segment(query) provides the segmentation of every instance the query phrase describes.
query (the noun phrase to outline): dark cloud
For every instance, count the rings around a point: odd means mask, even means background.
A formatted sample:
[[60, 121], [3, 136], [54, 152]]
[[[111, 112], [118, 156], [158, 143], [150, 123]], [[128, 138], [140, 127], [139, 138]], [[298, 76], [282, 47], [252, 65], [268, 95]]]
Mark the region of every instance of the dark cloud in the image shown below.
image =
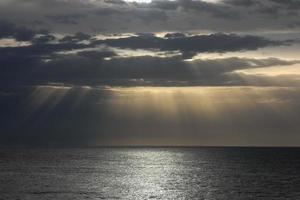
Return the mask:
[[33, 39], [32, 42], [35, 43], [48, 43], [55, 40], [56, 38], [56, 37], [52, 35], [47, 33], [48, 34], [42, 35]]
[[185, 37], [185, 34], [181, 33], [167, 33], [167, 35], [166, 33], [164, 37], [167, 38], [172, 38]]
[[[172, 33], [166, 34], [164, 38], [158, 37], [150, 33], [124, 38], [98, 40], [87, 34], [79, 32], [73, 35], [68, 35], [58, 41], [53, 35], [46, 31], [42, 35], [36, 36], [32, 40], [33, 44], [28, 46], [0, 48], [0, 57], [2, 82], [6, 84], [17, 82], [41, 83], [52, 82], [58, 82], [85, 83], [95, 82], [102, 84], [122, 85], [124, 82], [119, 80], [125, 80], [125, 84], [131, 84], [132, 80], [147, 79], [151, 82], [142, 82], [137, 84], [152, 85], [171, 85], [178, 81], [184, 81], [186, 85], [222, 85], [233, 84], [229, 76], [224, 74], [239, 69], [258, 67], [272, 66], [280, 64], [285, 65], [293, 64], [294, 60], [290, 62], [278, 59], [261, 60], [232, 58], [233, 59], [198, 60], [188, 63], [183, 60], [192, 57], [197, 53], [210, 52], [227, 52], [249, 50], [255, 50], [262, 47], [284, 45], [294, 41], [275, 41], [256, 36], [218, 33], [216, 34], [187, 36], [181, 33]], [[153, 51], [159, 50], [168, 53], [175, 51], [181, 52], [181, 56], [163, 58], [146, 56], [122, 58], [110, 48], [114, 48], [112, 47], [134, 49], [145, 49]], [[86, 44], [80, 41], [88, 41]], [[245, 84], [240, 82], [235, 83], [236, 84]]]
[[101, 16], [108, 16], [118, 14], [120, 14], [128, 12], [127, 10], [125, 11], [119, 10], [115, 8], [99, 8], [95, 10], [94, 13], [95, 14]]
[[238, 19], [236, 18], [238, 17], [242, 17], [238, 15], [241, 14], [235, 10], [231, 9], [231, 7], [227, 7], [226, 5], [209, 3], [201, 1], [197, 1], [187, 0], [188, 1], [183, 0], [179, 0], [180, 6], [181, 6], [185, 9], [190, 10], [194, 10], [200, 12], [205, 12], [210, 14], [214, 17], [221, 18], [228, 18], [232, 20]]
[[[81, 50], [87, 47], [83, 44], [71, 43], [62, 43], [60, 44], [38, 44], [28, 47], [8, 48], [0, 49], [1, 55], [0, 59], [1, 67], [1, 75], [2, 82], [7, 84], [21, 81], [29, 84], [53, 82], [62, 82], [75, 84], [126, 85], [136, 84], [139, 85], [176, 85], [180, 84], [187, 85], [243, 85], [247, 83], [238, 82], [236, 77], [231, 80], [232, 77], [225, 74], [235, 70], [242, 69], [273, 66], [280, 65], [290, 65], [298, 62], [296, 61], [287, 61], [273, 58], [267, 59], [256, 59], [234, 58], [207, 60], [198, 60], [187, 62], [180, 56], [163, 58], [147, 56], [121, 58], [114, 52], [105, 48], [101, 50]], [[54, 52], [61, 51], [73, 50], [78, 49], [78, 53], [58, 54]], [[148, 81], [137, 82], [131, 81], [144, 79]]]
[[225, 5], [227, 4], [219, 4], [211, 3], [203, 1], [183, 0], [167, 1], [163, 1], [157, 0], [159, 1], [153, 1], [150, 5], [149, 3], [148, 7], [158, 8], [164, 10], [173, 10], [182, 9], [186, 12], [192, 11], [196, 12], [200, 12], [212, 15], [213, 17], [217, 17], [234, 19], [234, 15], [236, 17], [239, 13], [234, 10], [230, 8], [232, 7]]
[[[286, 45], [290, 42], [286, 41], [274, 41], [266, 39], [261, 37], [248, 35], [244, 36], [233, 34], [225, 34], [221, 33], [206, 35], [187, 36], [177, 33], [176, 35], [172, 34], [166, 34], [167, 38], [161, 38], [153, 36], [144, 36], [123, 38], [115, 39], [99, 40], [94, 42], [94, 44], [105, 44], [109, 46], [115, 47], [137, 49], [158, 49], [164, 51], [178, 50], [182, 52], [186, 55], [191, 55], [192, 57], [195, 53], [208, 52], [223, 52], [234, 51], [251, 50], [255, 50], [259, 48], [270, 46], [275, 46]], [[179, 34], [180, 34], [180, 37], [173, 37]]]
[[105, 3], [112, 4], [126, 4], [126, 2], [122, 0], [104, 0]]
[[78, 32], [73, 35], [68, 35], [61, 39], [60, 41], [63, 42], [77, 42], [85, 40], [89, 40], [91, 37], [90, 35], [80, 32]]
[[[86, 45], [82, 44], [72, 43], [60, 43], [56, 44], [44, 43], [40, 41], [36, 41], [38, 42], [30, 46], [12, 47], [0, 48], [0, 61], [1, 75], [0, 75], [3, 79], [4, 84], [7, 84], [4, 80], [11, 80], [11, 82], [20, 81], [27, 78], [31, 74], [33, 69], [40, 67], [45, 60], [50, 59], [54, 56], [55, 52], [62, 51], [84, 48]], [[34, 77], [33, 80], [34, 83]]]
[[[0, 13], [1, 18], [6, 19], [10, 19], [19, 26], [25, 22], [27, 27], [33, 27], [37, 26], [36, 21], [42, 22], [37, 25], [47, 29], [51, 29], [56, 32], [69, 34], [83, 30], [88, 33], [97, 33], [99, 29], [105, 29], [107, 33], [123, 33], [125, 27], [127, 32], [150, 32], [171, 31], [175, 32], [182, 31], [205, 30], [220, 32], [247, 31], [247, 30], [256, 31], [291, 29], [291, 27], [286, 25], [296, 21], [299, 15], [298, 2], [293, 0], [286, 1], [268, 0], [264, 1], [252, 0], [226, 0], [215, 3], [211, 3], [202, 1], [186, 0], [165, 1], [155, 0], [148, 4], [142, 3], [132, 3], [121, 1], [93, 1], [89, 0], [85, 1], [78, 0], [70, 1], [55, 0], [47, 1], [43, 0], [39, 1], [28, 0], [26, 1], [34, 6], [27, 6], [20, 0], [14, 1], [6, 1], [0, 5], [3, 12]], [[275, 23], [272, 17], [276, 17], [279, 19]]]
[[230, 5], [239, 6], [243, 6], [247, 7], [256, 5], [260, 5], [260, 1], [256, 0], [223, 0], [223, 2]]
[[58, 14], [56, 15], [46, 15], [47, 18], [57, 23], [68, 24], [74, 25], [78, 24], [78, 21], [86, 16], [82, 14]]
[[122, 18], [128, 21], [128, 22], [133, 21], [140, 20], [147, 23], [147, 24], [152, 22], [159, 21], [166, 21], [168, 18], [167, 14], [163, 11], [154, 9], [154, 10], [142, 8], [138, 9], [135, 7], [115, 8], [111, 7], [108, 7], [104, 8], [98, 8], [94, 10], [94, 14], [105, 17], [109, 16], [114, 17], [111, 15], [116, 15], [117, 17]]
[[83, 51], [78, 53], [77, 54], [77, 55], [92, 59], [96, 59], [97, 61], [97, 59], [110, 58], [117, 55], [115, 52], [111, 51]]
[[6, 21], [0, 21], [0, 39], [3, 38], [14, 38], [19, 41], [28, 41], [33, 39], [33, 37], [39, 32], [36, 32], [25, 27], [18, 27], [14, 24]]
[[[283, 1], [279, 0], [268, 0], [264, 1], [254, 0], [226, 0], [220, 1], [216, 3], [211, 3], [199, 0], [200, 1], [186, 0], [164, 1], [157, 0], [159, 1], [153, 1], [150, 6], [164, 10], [176, 10], [180, 8], [185, 9], [187, 12], [191, 10], [198, 12], [202, 12], [211, 14], [211, 16], [216, 17], [224, 18], [233, 20], [238, 19], [247, 19], [249, 17], [248, 14], [253, 14], [260, 15], [271, 14], [274, 16], [281, 16], [281, 17], [291, 9], [296, 11], [300, 6], [299, 2], [294, 0]], [[293, 14], [298, 14], [297, 12]]]
[[262, 1], [254, 0], [225, 0], [224, 2], [229, 5], [236, 6], [244, 7], [245, 11], [247, 11], [254, 14], [261, 15], [269, 17], [283, 18], [285, 15], [287, 18], [294, 18], [291, 16], [299, 16], [299, 12], [298, 11], [300, 7], [300, 5], [298, 1], [288, 0], [289, 1], [271, 0]]
[[285, 6], [286, 8], [294, 10], [295, 9], [300, 9], [300, 2], [297, 0], [287, 0], [283, 1], [279, 0], [271, 0], [269, 1], [274, 2], [282, 6]]
[[180, 8], [180, 6], [179, 1], [152, 1], [150, 5], [152, 7], [164, 10], [178, 10], [176, 9]]
[[30, 29], [25, 27], [20, 27], [10, 22], [6, 21], [0, 21], [0, 39], [7, 38], [11, 38], [16, 40], [17, 41], [30, 41], [34, 43], [46, 43], [52, 41], [56, 39], [55, 36], [51, 35], [48, 30], [43, 29], [35, 30]]

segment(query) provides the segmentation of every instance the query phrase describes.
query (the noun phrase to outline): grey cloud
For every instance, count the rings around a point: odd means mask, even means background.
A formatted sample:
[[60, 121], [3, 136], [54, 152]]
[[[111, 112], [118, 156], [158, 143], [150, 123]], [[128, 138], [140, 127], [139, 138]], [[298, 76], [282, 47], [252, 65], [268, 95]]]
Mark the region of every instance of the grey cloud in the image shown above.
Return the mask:
[[[7, 51], [26, 51], [26, 54], [37, 53], [40, 55], [44, 55], [54, 53], [60, 51], [65, 51], [75, 49], [81, 49], [100, 46], [98, 45], [106, 45], [112, 47], [135, 49], [143, 49], [167, 51], [180, 51], [185, 58], [192, 58], [196, 53], [211, 52], [230, 52], [248, 50], [254, 50], [265, 47], [288, 45], [294, 43], [294, 40], [285, 40], [277, 41], [258, 36], [217, 33], [208, 35], [199, 35], [187, 36], [182, 33], [169, 33], [165, 34], [164, 38], [158, 37], [151, 33], [140, 33], [135, 36], [115, 39], [106, 39], [98, 40], [87, 34], [80, 32], [78, 32], [73, 35], [68, 35], [58, 41], [60, 42], [54, 44], [46, 43], [56, 39], [54, 36], [47, 32], [43, 32], [41, 36], [35, 38], [31, 38], [33, 42], [38, 43], [31, 46], [16, 48], [8, 48]], [[91, 42], [87, 44], [79, 43], [79, 42], [85, 40]], [[38, 44], [43, 42], [46, 44]], [[1, 50], [5, 53], [5, 49]]]
[[261, 87], [265, 86], [290, 87], [299, 87], [300, 85], [300, 75], [296, 74], [279, 75], [275, 76], [271, 76], [255, 74], [245, 74], [240, 72], [238, 73], [231, 73], [227, 75], [231, 77], [229, 78], [234, 81], [235, 84], [240, 85], [249, 85]]
[[285, 6], [286, 8], [294, 10], [295, 9], [300, 9], [300, 2], [297, 0], [287, 0], [283, 1], [279, 0], [271, 0], [269, 1], [274, 2], [282, 6]]
[[251, 50], [255, 50], [259, 48], [270, 46], [274, 46], [287, 45], [293, 41], [273, 41], [262, 37], [246, 35], [247, 36], [242, 36], [234, 34], [230, 34], [216, 33], [218, 34], [189, 36], [183, 37], [183, 35], [179, 35], [182, 37], [169, 37], [174, 35], [170, 35], [166, 34], [167, 38], [162, 38], [151, 36], [144, 36], [132, 37], [116, 39], [111, 39], [94, 41], [94, 44], [105, 44], [109, 46], [116, 47], [136, 49], [157, 49], [165, 51], [177, 50], [182, 52], [183, 54], [192, 56], [196, 53], [205, 52], [223, 52], [234, 51]]
[[14, 38], [19, 41], [28, 41], [32, 39], [36, 34], [36, 32], [32, 30], [28, 29], [24, 27], [18, 27], [14, 24], [6, 21], [0, 21], [0, 38]]
[[[287, 19], [289, 18], [293, 19], [292, 18], [296, 16], [299, 16], [299, 10], [300, 6], [299, 2], [291, 0], [291, 1], [270, 0], [263, 1], [253, 0], [224, 0], [225, 3], [231, 5], [244, 7], [245, 11], [247, 11], [250, 13], [264, 16], [274, 18], [272, 17], [281, 18], [286, 17]], [[261, 17], [262, 19], [265, 17]]]
[[[110, 84], [124, 84], [120, 80], [145, 79], [152, 80], [149, 82], [135, 83], [149, 85], [153, 84], [158, 85], [174, 84], [177, 81], [183, 81], [188, 85], [220, 85], [233, 84], [230, 77], [224, 74], [235, 70], [252, 67], [256, 67], [273, 66], [278, 64], [285, 65], [293, 64], [295, 62], [283, 61], [276, 59], [261, 60], [232, 58], [233, 59], [200, 60], [192, 62], [189, 64], [183, 60], [194, 56], [195, 54], [205, 52], [224, 52], [248, 50], [254, 50], [258, 48], [270, 46], [286, 45], [294, 41], [273, 41], [261, 37], [248, 35], [244, 36], [233, 34], [225, 34], [221, 33], [208, 35], [204, 35], [186, 36], [180, 33], [174, 33], [166, 34], [166, 38], [161, 38], [151, 34], [137, 34], [137, 36], [115, 39], [109, 39], [97, 40], [89, 35], [84, 33], [79, 32], [73, 35], [69, 35], [54, 43], [48, 43], [54, 40], [54, 36], [45, 31], [43, 35], [32, 40], [33, 44], [29, 46], [0, 48], [0, 57], [2, 82], [5, 84], [21, 81], [30, 82], [46, 82], [50, 81], [67, 82], [94, 82], [91, 80], [97, 80], [99, 84], [107, 83]], [[117, 53], [113, 52], [112, 47], [135, 49], [159, 50], [168, 52], [173, 51], [179, 51], [183, 54], [177, 57], [163, 58], [146, 56], [127, 58], [118, 58]], [[81, 43], [82, 40], [87, 40], [91, 43]], [[67, 53], [69, 50], [69, 54], [62, 54], [63, 52]], [[234, 84], [243, 84], [239, 82]]]
[[[220, 85], [251, 85], [254, 83], [248, 82], [242, 82], [239, 77], [234, 77], [229, 73], [236, 70], [243, 69], [266, 67], [291, 65], [299, 62], [297, 61], [287, 61], [273, 58], [265, 59], [228, 58], [226, 59], [197, 60], [190, 62], [184, 62], [180, 57], [162, 58], [147, 56], [127, 58], [112, 58], [109, 60], [104, 60], [100, 58], [116, 56], [113, 52], [106, 51], [102, 52], [97, 52], [92, 51], [88, 52], [81, 52], [74, 56], [58, 58], [44, 65], [40, 69], [32, 73], [36, 76], [48, 81], [59, 82], [67, 82], [75, 84], [79, 81], [79, 84], [89, 83], [93, 85], [101, 84], [116, 85], [130, 85], [132, 80], [137, 80], [142, 79], [146, 82], [135, 82], [136, 85]], [[125, 80], [125, 82], [120, 81], [118, 80]]]
[[[207, 60], [197, 60], [189, 62], [184, 62], [181, 56], [165, 58], [146, 56], [124, 58], [120, 58], [115, 52], [105, 49], [97, 51], [82, 50], [75, 54], [52, 54], [52, 50], [56, 50], [59, 48], [68, 49], [81, 48], [73, 44], [68, 43], [54, 46], [47, 44], [38, 45], [34, 48], [13, 48], [2, 50], [2, 55], [0, 59], [2, 75], [1, 73], [2, 84], [15, 84], [19, 82], [30, 84], [53, 82], [60, 82], [76, 84], [109, 85], [170, 85], [248, 85], [245, 83], [241, 82], [239, 78], [226, 74], [240, 69], [275, 66], [278, 65], [291, 65], [299, 61], [287, 61], [273, 58], [265, 59], [257, 59], [235, 58]], [[13, 51], [14, 59], [10, 56]], [[41, 48], [47, 51], [40, 51]], [[145, 80], [135, 82], [135, 80]], [[108, 60], [103, 58], [111, 58]], [[45, 58], [48, 62], [44, 62]]]
[[56, 15], [46, 15], [47, 18], [57, 23], [68, 24], [70, 24], [75, 25], [79, 23], [78, 21], [86, 16], [82, 14], [62, 14], [58, 15], [58, 14]]
[[163, 22], [168, 20], [168, 17], [166, 13], [162, 11], [158, 10], [143, 10], [135, 12], [133, 17], [136, 17], [136, 19], [139, 19], [147, 23], [157, 21]]
[[117, 55], [115, 52], [111, 51], [82, 51], [78, 53], [77, 54], [77, 55], [92, 59], [99, 59], [106, 58], [110, 58]]
[[185, 34], [181, 33], [167, 33], [167, 35], [166, 33], [164, 37], [167, 38], [172, 38], [185, 37]]
[[189, 10], [195, 10], [199, 12], [204, 12], [208, 13], [213, 15], [212, 16], [219, 18], [229, 18], [232, 20], [234, 20], [238, 18], [236, 17], [241, 17], [239, 12], [238, 12], [235, 10], [231, 9], [231, 7], [227, 7], [226, 5], [222, 5], [204, 2], [200, 1], [184, 0], [180, 0], [181, 4], [182, 7]]
[[91, 39], [91, 36], [87, 34], [80, 32], [78, 32], [73, 35], [68, 35], [61, 39], [60, 41], [63, 42], [78, 42], [83, 40], [87, 40]]
[[223, 0], [223, 2], [230, 5], [239, 6], [245, 6], [247, 7], [256, 5], [260, 5], [260, 1], [256, 0]]
[[[242, 31], [252, 30], [250, 31], [271, 30], [294, 29], [299, 26], [294, 27], [286, 25], [298, 20], [299, 10], [297, 7], [297, 2], [291, 1], [284, 1], [268, 0], [264, 1], [248, 0], [225, 0], [219, 3], [211, 3], [200, 1], [187, 0], [165, 1], [154, 1], [148, 4], [126, 3], [122, 1], [83, 1], [79, 0], [69, 1], [56, 0], [46, 1], [45, 0], [37, 1], [29, 0], [25, 2], [18, 0], [2, 3], [0, 9], [3, 10], [0, 15], [4, 19], [10, 19], [15, 23], [20, 25], [25, 21], [27, 27], [33, 27], [37, 26], [34, 22], [40, 20], [39, 26], [48, 29], [52, 29], [54, 32], [70, 34], [84, 30], [88, 33], [97, 33], [99, 29], [105, 29], [107, 33], [120, 33], [124, 32], [124, 27], [119, 24], [126, 24], [126, 32], [137, 32], [180, 31], [205, 30], [225, 32]], [[277, 17], [278, 19], [275, 24], [273, 17]], [[32, 7], [26, 5], [27, 3], [32, 4]], [[14, 17], [10, 17], [12, 13]]]
[[30, 41], [34, 43], [46, 43], [54, 40], [57, 38], [54, 36], [50, 34], [48, 30], [43, 29], [35, 30], [31, 29], [21, 26], [17, 26], [14, 24], [10, 22], [6, 21], [0, 21], [0, 39], [5, 38], [12, 38], [18, 41]]
[[56, 40], [56, 37], [48, 33], [44, 34], [46, 35], [42, 35], [33, 39], [32, 42], [35, 43], [46, 43]]
[[104, 0], [105, 3], [112, 4], [123, 4], [121, 5], [126, 4], [126, 2], [122, 0]]
[[43, 43], [43, 41], [34, 41], [35, 43], [33, 45], [20, 47], [12, 47], [0, 48], [0, 66], [1, 70], [2, 84], [7, 84], [5, 80], [11, 80], [8, 82], [21, 81], [27, 78], [31, 74], [33, 69], [41, 66], [45, 59], [51, 59], [57, 51], [64, 51], [83, 48], [87, 46], [83, 44], [71, 43], [61, 43], [57, 44]]
[[175, 10], [180, 9], [180, 8], [185, 10], [185, 12], [193, 11], [206, 13], [210, 14], [215, 17], [229, 18], [234, 19], [234, 15], [235, 17], [240, 13], [238, 13], [229, 6], [225, 4], [218, 4], [210, 3], [202, 1], [185, 0], [167, 1], [159, 1], [161, 0], [156, 1], [154, 0], [149, 6], [149, 7], [160, 8], [158, 9], [169, 10]]
[[124, 11], [114, 8], [96, 8], [98, 9], [94, 10], [94, 14], [101, 16], [108, 16], [118, 14], [118, 15], [120, 14], [130, 12], [128, 11]]
[[166, 21], [168, 18], [167, 14], [163, 11], [155, 9], [140, 8], [132, 7], [127, 7], [119, 8], [109, 7], [103, 8], [99, 7], [101, 8], [97, 8], [94, 10], [94, 14], [99, 15], [97, 16], [108, 17], [106, 16], [115, 17], [111, 15], [115, 15], [120, 19], [124, 19], [129, 21], [133, 21], [140, 20], [144, 22], [148, 23], [156, 21]]

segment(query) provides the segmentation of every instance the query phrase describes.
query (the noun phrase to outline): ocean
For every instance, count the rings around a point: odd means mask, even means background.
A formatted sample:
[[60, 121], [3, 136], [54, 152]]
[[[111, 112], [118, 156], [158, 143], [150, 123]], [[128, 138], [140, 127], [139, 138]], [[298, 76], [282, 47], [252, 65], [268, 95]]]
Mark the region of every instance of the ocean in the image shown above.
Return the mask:
[[281, 200], [285, 199], [294, 200], [300, 199], [300, 148], [80, 148], [76, 149], [0, 149], [0, 200], [33, 200], [56, 199], [70, 200], [97, 199], [173, 199], [234, 200], [246, 199], [257, 200]]

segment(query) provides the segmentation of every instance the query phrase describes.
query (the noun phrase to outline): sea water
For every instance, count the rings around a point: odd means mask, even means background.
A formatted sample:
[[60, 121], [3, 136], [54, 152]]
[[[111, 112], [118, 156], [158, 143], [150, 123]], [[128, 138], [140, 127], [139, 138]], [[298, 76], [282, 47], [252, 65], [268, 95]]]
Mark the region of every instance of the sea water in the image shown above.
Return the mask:
[[291, 199], [295, 200], [300, 199], [300, 149], [294, 148], [81, 148], [76, 149], [0, 149], [0, 199], [7, 200], [13, 199], [26, 200], [63, 199], [63, 200], [88, 199], [192, 199], [214, 200], [267, 199], [274, 200]]

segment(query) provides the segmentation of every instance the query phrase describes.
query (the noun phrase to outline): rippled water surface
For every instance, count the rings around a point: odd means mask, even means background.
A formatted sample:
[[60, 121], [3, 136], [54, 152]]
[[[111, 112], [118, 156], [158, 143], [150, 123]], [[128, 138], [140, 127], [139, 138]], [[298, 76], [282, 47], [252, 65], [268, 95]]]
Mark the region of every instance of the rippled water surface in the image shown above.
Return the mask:
[[97, 148], [93, 149], [51, 149], [43, 150], [39, 149], [31, 150], [0, 150], [0, 199], [26, 199], [30, 200], [41, 199], [206, 199], [226, 199], [230, 200], [239, 199], [300, 199], [300, 149], [292, 148], [287, 149], [272, 148], [141, 148]]

